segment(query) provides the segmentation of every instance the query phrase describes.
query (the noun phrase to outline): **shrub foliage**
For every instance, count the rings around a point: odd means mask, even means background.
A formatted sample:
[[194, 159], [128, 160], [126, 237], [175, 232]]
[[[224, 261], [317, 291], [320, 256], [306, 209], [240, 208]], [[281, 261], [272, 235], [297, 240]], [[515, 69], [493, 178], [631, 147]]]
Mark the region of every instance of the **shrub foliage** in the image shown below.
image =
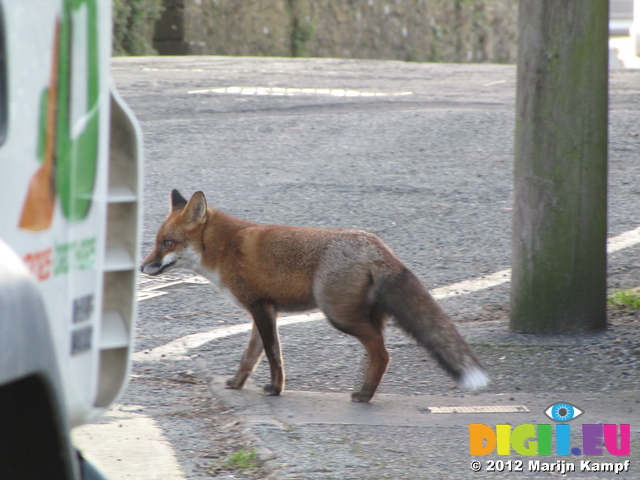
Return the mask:
[[163, 10], [162, 0], [113, 0], [113, 52], [113, 56], [134, 55], [152, 55], [156, 53], [152, 45], [154, 26], [155, 22], [160, 16]]

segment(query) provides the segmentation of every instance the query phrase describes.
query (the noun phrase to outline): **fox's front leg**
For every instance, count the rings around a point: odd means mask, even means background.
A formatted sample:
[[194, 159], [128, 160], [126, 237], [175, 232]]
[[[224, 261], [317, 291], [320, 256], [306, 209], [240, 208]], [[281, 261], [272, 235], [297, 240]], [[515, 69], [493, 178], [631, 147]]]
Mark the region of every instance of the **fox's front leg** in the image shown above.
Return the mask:
[[264, 350], [262, 340], [256, 326], [255, 321], [252, 327], [250, 339], [246, 349], [241, 360], [239, 368], [235, 376], [226, 381], [226, 387], [232, 389], [242, 389], [246, 381], [253, 371], [261, 358]]
[[264, 387], [264, 393], [268, 395], [278, 395], [284, 390], [285, 382], [285, 377], [279, 337], [276, 322], [277, 314], [275, 308], [271, 305], [264, 302], [251, 306], [250, 311], [254, 319], [254, 324], [260, 334], [266, 355], [269, 362], [271, 373], [271, 383]]

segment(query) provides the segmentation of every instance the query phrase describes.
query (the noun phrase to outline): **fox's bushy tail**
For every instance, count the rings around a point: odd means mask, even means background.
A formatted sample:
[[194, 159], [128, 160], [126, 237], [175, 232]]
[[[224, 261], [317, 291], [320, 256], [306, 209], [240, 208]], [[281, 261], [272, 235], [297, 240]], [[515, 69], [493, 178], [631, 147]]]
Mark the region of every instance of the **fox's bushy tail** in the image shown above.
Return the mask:
[[463, 387], [475, 390], [488, 385], [489, 379], [470, 347], [460, 334], [450, 318], [413, 273], [405, 267], [400, 271], [386, 276], [380, 279], [376, 291], [376, 299], [384, 311], [395, 318], [400, 327], [416, 339], [418, 343], [429, 351], [442, 368], [446, 371]]

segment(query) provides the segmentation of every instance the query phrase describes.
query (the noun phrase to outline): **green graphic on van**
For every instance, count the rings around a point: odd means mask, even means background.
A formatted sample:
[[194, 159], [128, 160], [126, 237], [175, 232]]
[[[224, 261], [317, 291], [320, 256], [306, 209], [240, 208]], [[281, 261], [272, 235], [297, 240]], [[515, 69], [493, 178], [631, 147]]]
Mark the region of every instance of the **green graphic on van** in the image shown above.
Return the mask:
[[48, 230], [52, 222], [55, 199], [58, 195], [64, 217], [71, 222], [83, 220], [88, 215], [95, 182], [99, 144], [99, 69], [97, 0], [65, 0], [63, 16], [56, 23], [54, 35], [52, 61], [49, 87], [43, 90], [40, 106], [40, 123], [37, 156], [42, 164], [31, 179], [23, 207], [19, 227], [34, 231]]

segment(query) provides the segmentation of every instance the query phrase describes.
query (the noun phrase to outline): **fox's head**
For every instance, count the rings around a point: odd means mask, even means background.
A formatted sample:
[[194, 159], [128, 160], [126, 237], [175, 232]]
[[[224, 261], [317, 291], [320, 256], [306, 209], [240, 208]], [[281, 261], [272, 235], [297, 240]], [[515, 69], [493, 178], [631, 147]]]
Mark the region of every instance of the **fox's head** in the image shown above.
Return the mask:
[[188, 202], [175, 188], [171, 193], [171, 207], [169, 215], [157, 233], [155, 248], [149, 253], [140, 266], [140, 271], [150, 275], [157, 275], [174, 268], [183, 268], [194, 270], [198, 268], [202, 257], [201, 231], [207, 219], [208, 211], [205, 197], [202, 192], [195, 192]]

